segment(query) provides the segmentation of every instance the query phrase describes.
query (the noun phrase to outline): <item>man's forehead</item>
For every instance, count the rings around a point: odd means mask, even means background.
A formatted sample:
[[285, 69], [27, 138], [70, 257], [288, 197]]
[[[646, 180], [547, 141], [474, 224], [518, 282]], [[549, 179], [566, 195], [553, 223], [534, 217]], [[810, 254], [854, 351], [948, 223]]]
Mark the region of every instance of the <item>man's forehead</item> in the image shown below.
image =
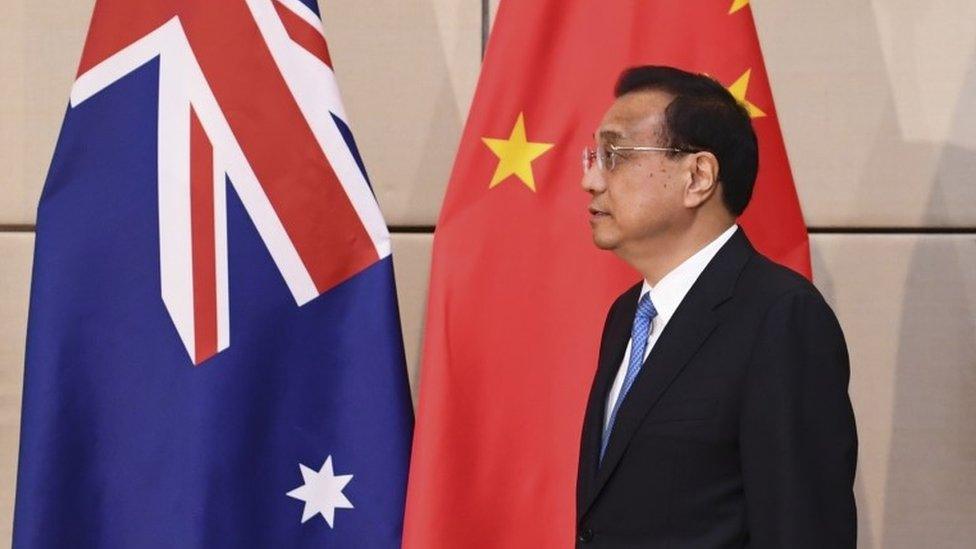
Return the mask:
[[656, 136], [663, 124], [665, 115], [665, 110], [671, 99], [670, 95], [657, 91], [641, 91], [626, 94], [616, 99], [606, 113], [596, 133], [595, 137], [603, 141], [616, 141], [628, 139], [647, 138]]

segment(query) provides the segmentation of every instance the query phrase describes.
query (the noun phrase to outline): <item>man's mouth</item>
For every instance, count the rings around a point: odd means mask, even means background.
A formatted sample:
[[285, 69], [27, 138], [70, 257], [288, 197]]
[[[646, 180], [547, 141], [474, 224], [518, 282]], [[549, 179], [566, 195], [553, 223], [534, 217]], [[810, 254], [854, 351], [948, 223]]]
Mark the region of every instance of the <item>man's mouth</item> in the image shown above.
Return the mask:
[[588, 210], [591, 215], [591, 219], [598, 219], [610, 216], [608, 213], [600, 209], [593, 206], [589, 206]]

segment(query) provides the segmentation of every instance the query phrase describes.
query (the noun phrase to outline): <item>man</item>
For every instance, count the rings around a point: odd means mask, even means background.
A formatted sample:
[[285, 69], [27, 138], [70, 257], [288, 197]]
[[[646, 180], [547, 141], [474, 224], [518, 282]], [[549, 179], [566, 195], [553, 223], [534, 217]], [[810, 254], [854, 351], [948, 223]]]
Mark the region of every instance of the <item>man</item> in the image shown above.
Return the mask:
[[812, 283], [757, 253], [735, 221], [749, 203], [758, 167], [757, 144], [748, 113], [722, 85], [709, 78], [666, 67], [647, 67], [625, 70], [615, 88], [616, 101], [607, 112], [596, 135], [596, 151], [585, 150], [583, 188], [592, 195], [590, 222], [595, 245], [613, 252], [643, 275], [644, 280], [620, 296], [609, 309], [583, 427], [577, 491], [577, 545], [586, 547], [709, 548], [855, 548], [856, 520], [853, 486], [857, 446], [854, 419], [847, 391], [849, 369], [846, 345], [836, 317]]

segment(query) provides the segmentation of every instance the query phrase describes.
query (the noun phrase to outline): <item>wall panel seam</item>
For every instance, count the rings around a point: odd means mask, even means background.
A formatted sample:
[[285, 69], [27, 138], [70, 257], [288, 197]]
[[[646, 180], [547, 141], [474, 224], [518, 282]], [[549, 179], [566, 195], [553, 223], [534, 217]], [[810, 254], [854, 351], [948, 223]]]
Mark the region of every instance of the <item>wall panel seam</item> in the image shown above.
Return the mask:
[[484, 58], [485, 53], [490, 27], [490, 0], [482, 0], [481, 5], [482, 24], [481, 27], [481, 46], [482, 61]]
[[[971, 234], [976, 235], [976, 227], [896, 227], [808, 227], [808, 234], [849, 234], [853, 235], [862, 234], [939, 235], [966, 235]], [[388, 229], [390, 233], [413, 234], [434, 234], [436, 226], [431, 225], [389, 225]], [[30, 224], [0, 224], [0, 233], [34, 233], [37, 226]]]

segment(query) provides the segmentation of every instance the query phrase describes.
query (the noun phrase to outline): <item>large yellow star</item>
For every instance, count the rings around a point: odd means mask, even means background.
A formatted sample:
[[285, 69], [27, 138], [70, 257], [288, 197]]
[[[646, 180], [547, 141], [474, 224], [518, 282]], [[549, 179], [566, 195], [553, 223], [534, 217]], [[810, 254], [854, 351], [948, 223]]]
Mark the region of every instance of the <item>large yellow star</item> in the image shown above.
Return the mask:
[[746, 96], [751, 72], [751, 69], [745, 71], [734, 83], [727, 88], [732, 95], [746, 108], [751, 118], [763, 117], [767, 115], [756, 106], [747, 100]]
[[733, 3], [728, 13], [730, 14], [734, 13], [749, 4], [749, 0], [733, 0]]
[[508, 139], [483, 138], [483, 143], [500, 159], [488, 188], [494, 187], [513, 174], [521, 180], [531, 191], [536, 191], [531, 162], [551, 148], [554, 144], [548, 143], [527, 142], [523, 113], [520, 112]]

